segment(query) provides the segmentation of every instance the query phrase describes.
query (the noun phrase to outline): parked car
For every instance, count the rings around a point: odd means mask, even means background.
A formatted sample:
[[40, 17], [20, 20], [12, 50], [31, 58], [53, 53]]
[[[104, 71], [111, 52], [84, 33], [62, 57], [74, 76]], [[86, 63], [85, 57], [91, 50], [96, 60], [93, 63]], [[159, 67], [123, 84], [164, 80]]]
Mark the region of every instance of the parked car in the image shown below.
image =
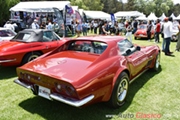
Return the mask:
[[[139, 25], [138, 29], [134, 34], [134, 39], [141, 38], [147, 38], [147, 24], [141, 24], [143, 25]], [[153, 26], [152, 25], [151, 34], [151, 38], [154, 38], [155, 34], [155, 31]]]
[[12, 30], [8, 28], [4, 28], [0, 27], [0, 42], [4, 40], [11, 40], [16, 34], [17, 33]]
[[48, 52], [54, 49], [63, 43], [58, 35], [52, 31], [48, 30], [44, 30], [40, 29], [36, 30], [29, 29], [25, 29], [25, 30], [19, 32], [12, 40], [8, 41], [4, 41], [0, 42], [0, 65], [3, 66], [13, 66], [22, 65], [38, 57], [43, 54]]
[[158, 46], [153, 46], [141, 47], [133, 44], [128, 40], [121, 36], [90, 36], [88, 37], [83, 37], [75, 38], [66, 42], [58, 48], [22, 66], [17, 68], [17, 72], [18, 78], [14, 82], [20, 85], [33, 91], [34, 94], [51, 100], [56, 100], [72, 106], [79, 107], [88, 105], [93, 103], [100, 102], [109, 102], [110, 105], [115, 108], [123, 105], [125, 101], [129, 88], [129, 84], [133, 82], [137, 77], [149, 69], [159, 70], [160, 61], [160, 50]]

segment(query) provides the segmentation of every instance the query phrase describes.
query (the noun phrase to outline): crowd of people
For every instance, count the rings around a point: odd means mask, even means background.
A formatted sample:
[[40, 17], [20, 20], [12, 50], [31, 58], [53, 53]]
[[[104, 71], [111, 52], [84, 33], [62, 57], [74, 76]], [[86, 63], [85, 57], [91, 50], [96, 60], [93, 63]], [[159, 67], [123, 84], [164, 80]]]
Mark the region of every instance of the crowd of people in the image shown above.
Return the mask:
[[[139, 21], [135, 19], [131, 21], [123, 20], [112, 23], [111, 21], [101, 20], [89, 20], [88, 22], [84, 22], [84, 20], [81, 24], [79, 21], [73, 22], [72, 23], [69, 27], [69, 31], [72, 33], [72, 36], [77, 35], [78, 38], [81, 34], [81, 32], [83, 36], [87, 36], [89, 32], [91, 34], [108, 35], [112, 35], [110, 34], [117, 35], [125, 35], [127, 39], [131, 41], [132, 43], [133, 38], [133, 34], [138, 30], [138, 26], [142, 24], [147, 24], [147, 37], [148, 41], [151, 41], [151, 32], [153, 28], [155, 31], [154, 42], [159, 43], [160, 41], [160, 34], [163, 39], [161, 42], [162, 42], [162, 50], [165, 54], [166, 55], [172, 55], [172, 53], [170, 50], [170, 46], [172, 35], [173, 29], [172, 31], [173, 25], [173, 20], [170, 16], [169, 18], [166, 18], [162, 21], [158, 19], [155, 21]], [[60, 27], [64, 27], [58, 25], [56, 19], [49, 20], [47, 22], [43, 22], [43, 20], [40, 25], [38, 19], [33, 19], [35, 20], [31, 23], [30, 28], [35, 29], [46, 29], [53, 30], [57, 33], [59, 32], [60, 28]], [[14, 24], [9, 21], [8, 20], [4, 26], [5, 27], [14, 30], [17, 26], [14, 22]], [[180, 35], [178, 31], [177, 37], [178, 35], [178, 39], [176, 47], [176, 51], [180, 51]], [[180, 25], [177, 25], [178, 29], [180, 30]]]

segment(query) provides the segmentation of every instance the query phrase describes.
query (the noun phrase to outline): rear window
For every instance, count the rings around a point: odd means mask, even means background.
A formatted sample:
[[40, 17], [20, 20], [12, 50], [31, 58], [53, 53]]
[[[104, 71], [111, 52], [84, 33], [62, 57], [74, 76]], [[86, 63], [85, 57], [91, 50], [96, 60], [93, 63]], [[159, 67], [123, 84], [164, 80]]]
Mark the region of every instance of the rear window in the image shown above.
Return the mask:
[[68, 50], [73, 51], [83, 52], [87, 52], [97, 54], [102, 54], [105, 50], [107, 48], [107, 44], [103, 42], [93, 41], [75, 41], [71, 42], [68, 46]]

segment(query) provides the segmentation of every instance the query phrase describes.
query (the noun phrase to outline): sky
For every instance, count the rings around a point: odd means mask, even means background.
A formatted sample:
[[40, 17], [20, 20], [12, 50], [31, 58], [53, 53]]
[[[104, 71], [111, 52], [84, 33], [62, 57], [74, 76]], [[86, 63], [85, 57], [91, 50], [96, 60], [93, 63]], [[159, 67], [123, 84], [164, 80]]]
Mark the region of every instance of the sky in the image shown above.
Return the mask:
[[[180, 0], [171, 0], [175, 3], [174, 4], [180, 3]], [[125, 3], [128, 1], [126, 0], [121, 0]]]

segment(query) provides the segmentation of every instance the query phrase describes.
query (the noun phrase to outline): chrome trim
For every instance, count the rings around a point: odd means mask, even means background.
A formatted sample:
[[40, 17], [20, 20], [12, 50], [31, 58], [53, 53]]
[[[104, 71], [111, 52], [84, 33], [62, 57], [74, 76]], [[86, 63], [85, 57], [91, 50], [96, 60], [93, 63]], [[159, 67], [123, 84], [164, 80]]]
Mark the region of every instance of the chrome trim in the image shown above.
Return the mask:
[[72, 100], [64, 98], [63, 97], [56, 94], [50, 94], [50, 98], [54, 99], [58, 101], [62, 102], [75, 107], [79, 107], [84, 105], [90, 101], [94, 98], [94, 95], [91, 95], [81, 100]]
[[131, 79], [129, 83], [132, 84], [130, 83], [134, 82], [134, 80], [135, 80], [144, 73], [149, 69], [147, 69], [143, 71], [134, 78], [132, 80]]
[[26, 84], [17, 79], [15, 80], [14, 81], [14, 82], [28, 89], [31, 89], [32, 88], [31, 85]]
[[[84, 105], [90, 101], [94, 98], [94, 95], [91, 95], [81, 100], [76, 100], [65, 98], [64, 97], [59, 95], [60, 94], [50, 94], [50, 96], [49, 94], [50, 98], [64, 103], [75, 107], [79, 107]], [[32, 86], [24, 83], [17, 79], [15, 80], [14, 81], [14, 82], [28, 89], [31, 89], [32, 91]]]
[[16, 61], [16, 59], [12, 59], [10, 60], [0, 60], [0, 64], [1, 63], [9, 62]]

